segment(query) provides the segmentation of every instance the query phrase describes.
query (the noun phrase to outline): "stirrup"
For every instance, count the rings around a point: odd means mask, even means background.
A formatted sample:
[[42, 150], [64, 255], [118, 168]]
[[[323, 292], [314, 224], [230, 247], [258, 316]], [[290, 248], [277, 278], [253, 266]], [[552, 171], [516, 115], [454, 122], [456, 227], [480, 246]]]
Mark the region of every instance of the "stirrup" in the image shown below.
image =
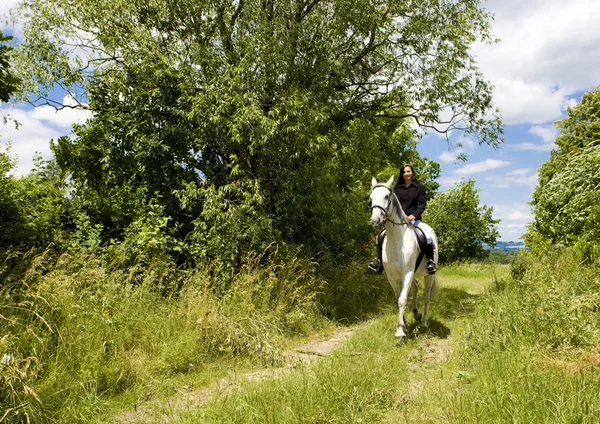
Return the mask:
[[368, 269], [369, 269], [381, 275], [384, 269], [382, 262], [381, 264], [378, 260], [374, 260], [368, 264]]
[[435, 274], [437, 270], [435, 262], [432, 260], [428, 260], [426, 264], [426, 268], [429, 275], [431, 275]]

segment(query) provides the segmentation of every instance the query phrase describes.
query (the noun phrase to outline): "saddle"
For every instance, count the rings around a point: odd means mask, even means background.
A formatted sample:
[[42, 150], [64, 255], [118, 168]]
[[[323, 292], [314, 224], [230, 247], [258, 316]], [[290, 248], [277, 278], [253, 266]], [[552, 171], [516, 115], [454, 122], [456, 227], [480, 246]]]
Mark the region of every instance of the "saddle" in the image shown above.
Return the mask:
[[[425, 250], [427, 246], [427, 238], [424, 233], [423, 230], [418, 227], [414, 227], [416, 237], [419, 250], [419, 254], [417, 258], [414, 271], [416, 271], [421, 263], [425, 254]], [[377, 242], [378, 246], [383, 246], [383, 241], [386, 236], [386, 232], [384, 228], [377, 237]]]
[[417, 239], [417, 243], [420, 251], [415, 265], [415, 273], [422, 261], [425, 254], [425, 250], [427, 245], [427, 239], [423, 231], [423, 230], [418, 227], [414, 227], [415, 231], [415, 235]]

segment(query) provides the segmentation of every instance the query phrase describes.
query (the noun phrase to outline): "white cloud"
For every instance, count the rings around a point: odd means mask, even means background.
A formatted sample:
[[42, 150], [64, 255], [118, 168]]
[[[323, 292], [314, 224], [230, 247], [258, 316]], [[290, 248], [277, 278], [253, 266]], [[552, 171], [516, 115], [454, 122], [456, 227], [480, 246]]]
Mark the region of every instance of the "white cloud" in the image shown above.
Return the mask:
[[440, 177], [437, 181], [439, 182], [441, 187], [450, 187], [459, 182], [463, 179], [462, 177], [454, 176], [451, 176], [447, 177]]
[[523, 177], [531, 174], [534, 170], [530, 168], [521, 168], [519, 169], [513, 169], [506, 173], [507, 176], [512, 177]]
[[498, 204], [494, 205], [489, 205], [493, 207], [493, 218], [502, 220], [497, 226], [503, 240], [518, 240], [525, 233], [527, 224], [533, 220], [529, 205], [517, 204]]
[[498, 78], [494, 83], [495, 87], [494, 92], [494, 102], [501, 110], [505, 124], [522, 124], [526, 123], [541, 124], [555, 120], [561, 116], [566, 94], [563, 90], [557, 90], [552, 87], [543, 85], [538, 83], [527, 83], [521, 80], [505, 78]]
[[553, 143], [557, 136], [558, 132], [557, 128], [553, 125], [548, 125], [546, 126], [534, 126], [529, 129], [529, 132], [538, 136], [546, 143]]
[[446, 152], [442, 152], [439, 158], [439, 160], [443, 163], [448, 163], [455, 162], [457, 159], [458, 153]]
[[458, 145], [459, 143], [461, 149], [463, 150], [467, 153], [469, 153], [473, 151], [477, 144], [471, 137], [464, 135], [458, 139]]
[[494, 169], [510, 166], [510, 162], [506, 161], [499, 160], [493, 159], [486, 159], [486, 160], [467, 165], [461, 168], [454, 171], [454, 174], [464, 176], [487, 171]]
[[450, 150], [446, 152], [441, 152], [439, 159], [441, 163], [447, 163], [456, 162], [459, 155], [464, 154], [468, 154], [473, 152], [477, 144], [472, 138], [464, 134], [458, 138], [455, 145], [449, 146]]
[[536, 143], [524, 142], [526, 143], [511, 144], [507, 144], [507, 147], [520, 151], [533, 151], [548, 152], [555, 148], [554, 143], [534, 144]]
[[22, 38], [22, 25], [20, 24], [9, 23], [11, 20], [10, 15], [10, 11], [20, 3], [21, 3], [21, 0], [3, 0], [0, 4], [0, 28], [4, 33], [5, 36], [8, 32], [12, 34], [17, 38]]
[[596, 0], [574, 0], [567, 2], [560, 0], [491, 0], [484, 6], [495, 15], [492, 32], [502, 41], [494, 45], [477, 44], [473, 50], [483, 72], [495, 87], [495, 102], [501, 108], [506, 124], [531, 123], [538, 124], [550, 122], [559, 118], [566, 104], [570, 104], [572, 94], [593, 88], [600, 80], [600, 27], [597, 23], [597, 18], [600, 14], [600, 3]]
[[537, 185], [538, 175], [535, 169], [529, 168], [523, 168], [519, 169], [514, 169], [501, 176], [495, 175], [486, 177], [485, 179], [489, 186], [495, 188], [506, 188], [518, 186], [524, 186], [532, 189]]
[[20, 123], [19, 129], [15, 128], [14, 121], [6, 124], [0, 124], [0, 134], [2, 145], [10, 141], [11, 147], [10, 155], [17, 158], [17, 168], [14, 174], [19, 175], [27, 174], [33, 168], [33, 157], [35, 152], [39, 152], [45, 160], [53, 157], [49, 144], [50, 140], [55, 140], [61, 136], [70, 134], [73, 123], [83, 123], [90, 116], [90, 112], [68, 108], [57, 111], [53, 108], [48, 106], [25, 109], [21, 107], [14, 107], [3, 105], [0, 111], [1, 116], [8, 115]]
[[566, 112], [568, 109], [568, 108], [572, 108], [576, 106], [578, 103], [576, 99], [566, 99], [565, 102], [564, 106], [563, 104], [563, 108]]

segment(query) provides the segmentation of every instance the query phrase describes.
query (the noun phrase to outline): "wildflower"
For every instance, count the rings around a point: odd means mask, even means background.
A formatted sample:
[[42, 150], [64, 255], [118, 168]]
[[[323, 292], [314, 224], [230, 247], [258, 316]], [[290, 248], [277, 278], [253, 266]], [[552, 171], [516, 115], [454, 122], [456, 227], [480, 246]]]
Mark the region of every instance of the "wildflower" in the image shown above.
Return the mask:
[[10, 365], [12, 362], [14, 358], [13, 357], [11, 354], [4, 354], [1, 361], [2, 365]]

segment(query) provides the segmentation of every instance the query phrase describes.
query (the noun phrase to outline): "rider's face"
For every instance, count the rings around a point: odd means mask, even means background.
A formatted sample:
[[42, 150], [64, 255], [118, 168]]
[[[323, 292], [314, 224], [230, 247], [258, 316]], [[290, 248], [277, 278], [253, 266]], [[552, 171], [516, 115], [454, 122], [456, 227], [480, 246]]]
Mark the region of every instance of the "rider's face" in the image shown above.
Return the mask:
[[408, 166], [406, 166], [403, 171], [403, 178], [406, 180], [412, 181], [413, 173], [410, 167]]

